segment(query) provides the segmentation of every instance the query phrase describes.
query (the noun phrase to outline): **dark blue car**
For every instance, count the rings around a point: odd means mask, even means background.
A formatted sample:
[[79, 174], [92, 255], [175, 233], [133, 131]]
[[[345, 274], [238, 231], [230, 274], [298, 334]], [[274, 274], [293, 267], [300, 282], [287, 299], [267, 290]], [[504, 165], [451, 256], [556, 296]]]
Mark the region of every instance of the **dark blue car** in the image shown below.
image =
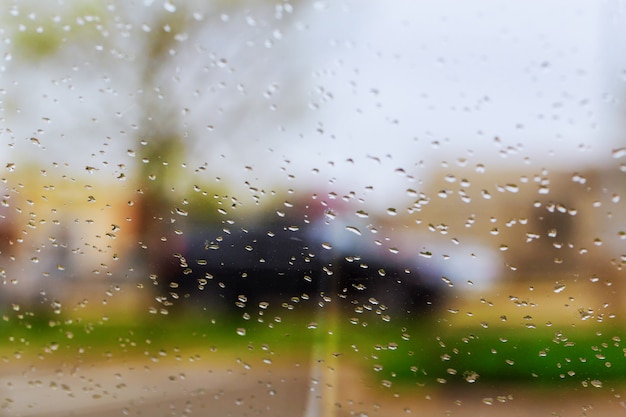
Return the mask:
[[441, 292], [440, 280], [434, 280], [414, 262], [397, 256], [368, 236], [362, 236], [358, 228], [335, 222], [320, 222], [295, 224], [284, 218], [269, 222], [258, 221], [222, 226], [201, 224], [188, 227], [182, 236], [178, 251], [164, 261], [162, 269], [167, 281], [167, 293], [160, 298], [165, 305], [193, 305], [217, 311], [236, 311], [240, 309], [279, 308], [313, 308], [330, 303], [338, 303], [344, 311], [370, 311], [407, 314], [429, 310]]

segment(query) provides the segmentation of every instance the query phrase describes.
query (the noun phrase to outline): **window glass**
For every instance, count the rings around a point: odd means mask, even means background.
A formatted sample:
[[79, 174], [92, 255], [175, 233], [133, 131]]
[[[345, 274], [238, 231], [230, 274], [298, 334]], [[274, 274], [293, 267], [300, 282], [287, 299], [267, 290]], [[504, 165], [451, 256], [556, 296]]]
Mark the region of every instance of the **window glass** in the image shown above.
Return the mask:
[[3, 2], [0, 17], [0, 361], [0, 415], [326, 416], [425, 415], [618, 415], [626, 407], [623, 284], [626, 261], [626, 147], [623, 100], [626, 65], [623, 4], [616, 2], [460, 2], [195, 1], [9, 1]]

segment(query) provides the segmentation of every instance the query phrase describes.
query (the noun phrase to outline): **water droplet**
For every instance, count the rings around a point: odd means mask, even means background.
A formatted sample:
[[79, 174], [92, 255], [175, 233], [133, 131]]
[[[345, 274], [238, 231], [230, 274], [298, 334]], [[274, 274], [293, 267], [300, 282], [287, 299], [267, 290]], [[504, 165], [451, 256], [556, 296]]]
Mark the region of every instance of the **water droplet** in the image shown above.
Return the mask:
[[168, 1], [167, 1], [163, 4], [163, 8], [167, 11], [171, 13], [173, 13], [177, 11], [176, 6]]
[[505, 187], [506, 190], [513, 193], [517, 193], [519, 190], [519, 189], [518, 185], [514, 184], [506, 184]]
[[584, 184], [586, 183], [586, 178], [582, 176], [578, 173], [574, 173], [572, 177], [572, 181], [577, 183]]
[[356, 216], [362, 218], [367, 218], [369, 216], [368, 213], [362, 210], [358, 210], [356, 213]]
[[[596, 380], [591, 380], [590, 382], [592, 386], [598, 388], [602, 388], [602, 385], [603, 387], [602, 381], [595, 379]], [[626, 148], [624, 150], [626, 153]]]
[[555, 293], [559, 293], [565, 290], [566, 286], [565, 284], [561, 282], [557, 282], [553, 289], [554, 294]]
[[388, 208], [387, 210], [387, 214], [391, 216], [394, 216], [398, 214], [396, 209], [394, 208]]
[[441, 280], [445, 283], [450, 287], [453, 287], [454, 285], [452, 281], [448, 278], [444, 276], [441, 276]]
[[246, 334], [246, 329], [244, 328], [237, 328], [236, 333], [240, 336], [245, 336]]
[[329, 250], [332, 249], [332, 245], [330, 243], [326, 242], [323, 242], [321, 246], [325, 249]]
[[360, 236], [361, 234], [360, 230], [356, 227], [352, 226], [346, 226], [346, 230], [347, 230], [355, 234]]
[[614, 149], [612, 152], [612, 157], [616, 159], [626, 156], [626, 147], [622, 148]]
[[465, 380], [470, 383], [472, 383], [476, 382], [479, 378], [479, 374], [474, 371], [465, 371], [463, 375]]

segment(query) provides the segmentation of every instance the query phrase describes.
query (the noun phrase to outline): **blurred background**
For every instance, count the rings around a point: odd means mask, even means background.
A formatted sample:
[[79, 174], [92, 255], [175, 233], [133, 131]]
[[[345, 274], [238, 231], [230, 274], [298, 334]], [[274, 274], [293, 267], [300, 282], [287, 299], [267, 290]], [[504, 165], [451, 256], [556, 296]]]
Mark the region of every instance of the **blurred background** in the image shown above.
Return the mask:
[[[388, 316], [375, 299], [386, 294], [391, 305], [408, 287], [399, 284], [404, 274], [417, 273], [420, 292], [428, 291], [428, 312], [416, 318], [405, 310], [391, 315], [391, 331], [403, 335], [406, 323], [427, 327], [430, 343], [439, 349], [443, 329], [461, 334], [488, 329], [547, 328], [546, 336], [562, 329], [586, 329], [618, 343], [624, 318], [623, 283], [626, 260], [626, 212], [623, 197], [626, 181], [625, 91], [626, 71], [625, 5], [622, 1], [460, 2], [191, 1], [83, 1], [45, 2], [18, 0], [2, 3], [0, 86], [0, 150], [2, 202], [0, 212], [0, 306], [9, 335], [27, 316], [65, 327], [82, 321], [139, 322], [181, 313], [174, 306], [181, 305], [191, 319], [219, 320], [221, 311], [184, 309], [205, 288], [236, 287], [227, 305], [246, 304], [248, 284], [207, 284], [213, 269], [235, 260], [234, 274], [241, 278], [244, 253], [270, 233], [292, 228], [302, 246], [279, 266], [276, 253], [289, 253], [294, 236], [276, 239], [261, 271], [273, 286], [272, 271], [315, 275], [332, 263], [351, 279], [361, 273], [339, 264], [361, 255], [396, 282], [337, 314], [329, 306], [346, 283], [304, 298], [324, 311], [316, 323], [328, 323], [328, 334], [354, 324], [364, 307], [378, 320]], [[287, 292], [282, 316], [289, 317], [291, 303], [301, 303], [301, 288], [275, 286], [276, 292]], [[614, 363], [583, 379], [588, 384], [620, 372]], [[323, 338], [312, 358], [339, 351]], [[208, 250], [219, 243], [241, 251], [221, 257]], [[255, 304], [243, 313], [243, 319], [264, 323]], [[332, 415], [308, 406], [308, 415]], [[307, 266], [296, 266], [294, 256], [306, 258]], [[474, 374], [458, 370], [466, 381]], [[242, 315], [235, 305], [234, 324]]]

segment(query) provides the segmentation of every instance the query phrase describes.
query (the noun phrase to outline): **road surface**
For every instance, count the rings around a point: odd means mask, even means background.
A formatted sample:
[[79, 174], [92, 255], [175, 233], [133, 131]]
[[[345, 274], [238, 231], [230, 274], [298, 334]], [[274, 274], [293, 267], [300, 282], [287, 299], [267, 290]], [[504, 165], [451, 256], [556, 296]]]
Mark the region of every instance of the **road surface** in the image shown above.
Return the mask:
[[353, 366], [339, 362], [330, 365], [323, 361], [271, 363], [261, 361], [251, 365], [240, 359], [224, 357], [219, 359], [157, 361], [153, 358], [130, 362], [116, 361], [75, 364], [69, 361], [53, 366], [47, 360], [28, 364], [10, 363], [0, 369], [0, 417], [59, 417], [80, 416], [99, 417], [122, 416], [273, 416], [339, 417], [410, 416], [446, 416], [485, 417], [502, 415], [523, 417], [556, 416], [626, 416], [625, 387], [570, 387], [562, 389], [536, 389], [507, 386], [488, 386], [477, 384], [434, 387], [386, 387]]

